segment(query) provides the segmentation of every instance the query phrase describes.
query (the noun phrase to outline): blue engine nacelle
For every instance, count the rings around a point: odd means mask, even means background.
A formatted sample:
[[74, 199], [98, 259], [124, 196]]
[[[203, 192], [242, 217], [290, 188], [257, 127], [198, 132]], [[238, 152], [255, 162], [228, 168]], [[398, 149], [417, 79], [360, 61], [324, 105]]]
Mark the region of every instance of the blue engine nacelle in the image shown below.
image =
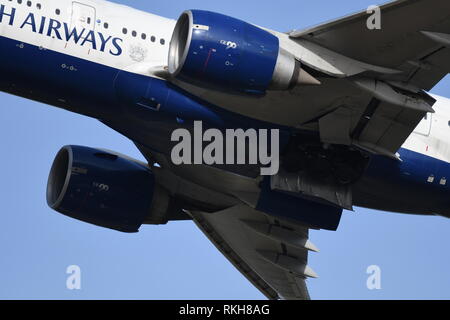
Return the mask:
[[[47, 189], [47, 202], [51, 208], [67, 216], [99, 226], [125, 232], [136, 232], [145, 221], [155, 224], [168, 222], [164, 218], [165, 212], [161, 208], [167, 210], [168, 196], [166, 196], [167, 203], [163, 204], [163, 199], [157, 198], [162, 194], [155, 182], [155, 178], [151, 170], [144, 165], [101, 150], [78, 146], [66, 146], [60, 150], [54, 161], [49, 177]], [[159, 208], [154, 208], [157, 202]]]
[[[274, 35], [258, 27], [240, 20], [220, 14], [206, 11], [192, 10], [183, 13], [177, 23], [170, 43], [169, 54], [169, 74], [177, 79], [207, 87], [211, 87], [225, 91], [240, 92], [254, 94], [263, 94], [268, 90], [288, 90], [302, 82], [306, 75], [302, 70], [299, 61], [292, 55], [280, 48], [279, 39]], [[315, 81], [307, 76], [307, 80]]]

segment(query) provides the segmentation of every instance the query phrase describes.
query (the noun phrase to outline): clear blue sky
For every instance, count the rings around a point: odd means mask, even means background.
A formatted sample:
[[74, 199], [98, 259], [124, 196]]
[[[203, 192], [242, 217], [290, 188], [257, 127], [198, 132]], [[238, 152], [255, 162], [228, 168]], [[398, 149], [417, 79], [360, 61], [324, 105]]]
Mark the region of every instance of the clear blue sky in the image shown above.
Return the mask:
[[[0, 93], [0, 138], [2, 150], [0, 160], [0, 194], [1, 206], [0, 241], [0, 298], [5, 299], [259, 299], [264, 297], [244, 279], [191, 222], [177, 223], [158, 227], [144, 226], [139, 234], [129, 235], [94, 227], [59, 215], [47, 207], [45, 197], [47, 176], [54, 156], [62, 145], [77, 144], [111, 149], [142, 159], [131, 142], [94, 120], [12, 96]], [[310, 263], [320, 276], [318, 280], [309, 280], [311, 295], [316, 299], [450, 299], [450, 231], [450, 221], [443, 218], [406, 216], [359, 209], [354, 213], [345, 213], [339, 232], [312, 232], [312, 239], [322, 251], [311, 256]], [[142, 0], [116, 0], [122, 3], [175, 19], [183, 10], [194, 8], [207, 9], [231, 15], [261, 25], [282, 31], [309, 26], [368, 7], [373, 1], [363, 0], [332, 1], [328, 0], [229, 1], [179, 0], [150, 1]], [[70, 291], [66, 289], [66, 268], [70, 265], [79, 265], [82, 270], [82, 291]], [[366, 287], [366, 267], [378, 264], [382, 269], [382, 291], [369, 291]], [[445, 80], [432, 92], [450, 97], [450, 80]]]

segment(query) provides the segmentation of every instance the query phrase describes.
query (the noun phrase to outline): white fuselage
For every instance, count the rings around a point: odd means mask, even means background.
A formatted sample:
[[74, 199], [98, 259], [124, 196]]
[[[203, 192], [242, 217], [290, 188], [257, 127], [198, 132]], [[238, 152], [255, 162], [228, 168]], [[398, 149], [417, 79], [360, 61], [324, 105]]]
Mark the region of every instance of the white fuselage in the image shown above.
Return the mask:
[[445, 97], [433, 96], [437, 101], [434, 107], [436, 114], [429, 114], [419, 125], [414, 132], [404, 144], [404, 148], [441, 160], [450, 163], [450, 99], [444, 98]]
[[[29, 44], [118, 69], [139, 73], [145, 75], [150, 75], [153, 67], [166, 66], [168, 57], [168, 46], [176, 21], [154, 15], [125, 6], [101, 0], [86, 0], [75, 2], [68, 0], [33, 0], [28, 8], [26, 0], [20, 4], [4, 0], [0, 0], [0, 4], [5, 4], [3, 21], [0, 25], [0, 36], [6, 37]], [[75, 43], [73, 36], [68, 42], [64, 23], [66, 23], [70, 33], [76, 27], [78, 31], [85, 30], [81, 38]], [[115, 37], [121, 39], [118, 44], [123, 52], [117, 55], [117, 50], [112, 41]], [[51, 18], [63, 24], [59, 28], [51, 29]], [[16, 8], [13, 24], [9, 25], [10, 17], [6, 15], [11, 13], [12, 8]], [[86, 40], [89, 31], [94, 31], [94, 40], [90, 37]], [[34, 21], [29, 17], [30, 13], [34, 15]], [[45, 16], [45, 22], [41, 18]], [[38, 4], [42, 5], [39, 10]], [[52, 25], [57, 27], [57, 23]], [[103, 40], [99, 33], [103, 35]]]

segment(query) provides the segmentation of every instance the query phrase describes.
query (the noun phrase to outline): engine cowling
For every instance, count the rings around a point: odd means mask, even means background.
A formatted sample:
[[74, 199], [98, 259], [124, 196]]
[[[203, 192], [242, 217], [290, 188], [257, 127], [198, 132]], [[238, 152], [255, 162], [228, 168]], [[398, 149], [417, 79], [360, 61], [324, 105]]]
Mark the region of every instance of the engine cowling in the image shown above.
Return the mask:
[[288, 90], [301, 83], [312, 84], [320, 84], [317, 80], [302, 70], [300, 62], [292, 55], [280, 47], [279, 39], [269, 32], [246, 22], [224, 15], [207, 11], [191, 10], [183, 13], [178, 20], [170, 43], [169, 54], [169, 72], [171, 76], [181, 80], [207, 87], [213, 87], [221, 90], [253, 94], [263, 94], [268, 90]]
[[129, 233], [137, 232], [143, 223], [160, 224], [167, 223], [166, 215], [169, 205], [169, 195], [155, 183], [155, 176], [148, 167], [135, 161], [130, 160], [108, 152], [81, 146], [66, 146], [61, 149], [55, 159], [50, 172], [47, 189], [47, 202], [51, 208], [67, 216], [99, 226]]

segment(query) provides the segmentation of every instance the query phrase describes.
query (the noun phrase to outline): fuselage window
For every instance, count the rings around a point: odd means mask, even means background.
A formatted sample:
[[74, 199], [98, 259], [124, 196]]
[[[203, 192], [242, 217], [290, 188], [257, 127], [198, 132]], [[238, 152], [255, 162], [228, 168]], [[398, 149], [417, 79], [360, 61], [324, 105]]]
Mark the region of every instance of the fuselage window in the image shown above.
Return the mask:
[[161, 45], [165, 45], [165, 39], [161, 39], [160, 41]]
[[60, 13], [60, 9], [56, 9], [55, 11], [56, 15], [59, 15]]
[[155, 42], [156, 41], [156, 37], [154, 36], [151, 37], [151, 42]]
[[104, 28], [107, 29], [108, 29], [109, 26], [108, 23], [105, 22], [104, 24]]
[[448, 123], [448, 124], [450, 128], [450, 120]]
[[137, 32], [136, 31], [132, 31], [132, 36], [135, 37], [137, 36]]
[[31, 1], [27, 1], [27, 6], [30, 7], [32, 6], [32, 2]]
[[145, 40], [147, 36], [145, 35], [147, 34], [143, 33], [142, 32], [141, 37], [144, 41]]
[[19, 0], [17, 1], [19, 5], [20, 4], [22, 3], [22, 0]]
[[39, 11], [42, 7], [40, 3], [39, 3], [37, 4], [36, 5], [37, 9], [39, 9]]
[[123, 34], [127, 34], [128, 30], [125, 28], [122, 29]]

